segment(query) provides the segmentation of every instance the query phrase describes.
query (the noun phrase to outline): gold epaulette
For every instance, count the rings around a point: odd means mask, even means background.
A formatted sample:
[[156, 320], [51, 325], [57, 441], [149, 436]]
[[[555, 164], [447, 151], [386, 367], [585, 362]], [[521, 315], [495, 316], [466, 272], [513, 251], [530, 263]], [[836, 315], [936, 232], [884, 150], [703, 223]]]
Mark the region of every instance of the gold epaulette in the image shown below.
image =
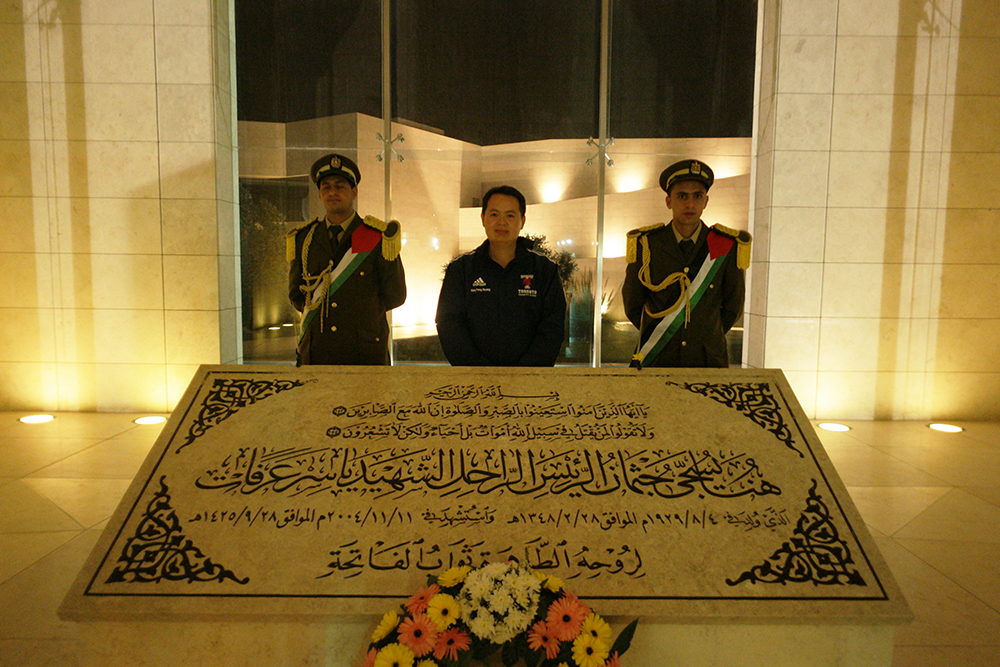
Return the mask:
[[295, 246], [295, 239], [298, 232], [319, 219], [315, 219], [303, 222], [289, 229], [286, 233], [286, 260], [289, 264], [294, 260], [296, 247]]
[[398, 221], [392, 220], [386, 222], [369, 215], [364, 218], [363, 222], [370, 227], [374, 228], [382, 233], [382, 255], [388, 261], [393, 261], [398, 257], [401, 250], [401, 227]]
[[714, 224], [712, 229], [722, 234], [730, 237], [734, 239], [738, 242], [737, 255], [737, 265], [739, 269], [745, 269], [749, 266], [751, 258], [751, 249], [752, 237], [748, 232], [729, 228], [720, 224]]
[[632, 230], [627, 233], [627, 237], [626, 260], [628, 264], [637, 261], [637, 246], [639, 236], [664, 226], [664, 223], [658, 223], [656, 224], [647, 226]]

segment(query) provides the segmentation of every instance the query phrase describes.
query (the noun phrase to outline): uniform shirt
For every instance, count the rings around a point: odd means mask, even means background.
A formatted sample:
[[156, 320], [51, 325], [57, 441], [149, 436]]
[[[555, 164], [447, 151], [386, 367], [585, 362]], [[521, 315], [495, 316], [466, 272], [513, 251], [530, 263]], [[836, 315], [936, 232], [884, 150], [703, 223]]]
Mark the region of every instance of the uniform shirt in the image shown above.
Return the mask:
[[515, 258], [504, 268], [489, 257], [489, 241], [452, 261], [447, 267], [439, 298], [436, 321], [439, 338], [446, 358], [454, 366], [553, 366], [561, 350], [564, 334], [566, 300], [556, 263], [530, 249], [531, 241], [518, 237]]

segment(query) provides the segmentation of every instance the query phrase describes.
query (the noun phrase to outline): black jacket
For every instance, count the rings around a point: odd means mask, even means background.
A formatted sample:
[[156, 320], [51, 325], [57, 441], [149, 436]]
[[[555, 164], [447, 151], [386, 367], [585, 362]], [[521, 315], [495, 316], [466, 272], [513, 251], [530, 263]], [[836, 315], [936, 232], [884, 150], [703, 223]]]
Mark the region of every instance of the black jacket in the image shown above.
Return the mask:
[[519, 237], [515, 257], [505, 269], [489, 257], [489, 240], [476, 249], [453, 260], [447, 267], [439, 298], [436, 319], [439, 338], [446, 357], [454, 366], [553, 366], [560, 352], [564, 335], [566, 300], [556, 263], [531, 250], [531, 241]]

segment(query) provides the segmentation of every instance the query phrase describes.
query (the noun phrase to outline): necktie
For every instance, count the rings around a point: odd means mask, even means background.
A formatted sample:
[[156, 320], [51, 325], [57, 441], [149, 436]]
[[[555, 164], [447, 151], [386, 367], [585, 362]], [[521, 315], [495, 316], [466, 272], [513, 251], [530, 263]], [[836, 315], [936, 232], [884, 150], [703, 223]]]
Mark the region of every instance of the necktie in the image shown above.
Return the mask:
[[340, 225], [328, 225], [328, 229], [329, 235], [331, 242], [334, 246], [338, 245], [343, 232], [343, 227]]
[[682, 240], [679, 244], [680, 249], [685, 255], [690, 254], [694, 246], [694, 242], [689, 239], [685, 239], [687, 240]]

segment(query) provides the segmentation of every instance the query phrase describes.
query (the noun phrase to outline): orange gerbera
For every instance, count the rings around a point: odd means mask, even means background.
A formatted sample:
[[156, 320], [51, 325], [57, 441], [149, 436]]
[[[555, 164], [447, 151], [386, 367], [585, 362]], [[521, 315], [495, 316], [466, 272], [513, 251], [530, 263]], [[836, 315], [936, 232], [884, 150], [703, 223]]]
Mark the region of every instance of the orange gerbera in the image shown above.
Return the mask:
[[464, 631], [456, 627], [451, 627], [439, 634], [434, 649], [434, 657], [440, 660], [446, 659], [454, 661], [458, 659], [458, 652], [469, 648], [471, 641], [470, 636]]
[[611, 653], [604, 667], [621, 667], [621, 663], [619, 655], [617, 651]]
[[378, 653], [378, 648], [371, 648], [366, 655], [364, 662], [362, 667], [373, 667], [376, 658]]
[[560, 641], [567, 641], [575, 639], [580, 632], [583, 621], [590, 612], [587, 606], [581, 603], [576, 596], [567, 592], [563, 597], [557, 600], [550, 606], [545, 620], [552, 635]]
[[548, 659], [554, 659], [558, 656], [560, 643], [550, 632], [548, 627], [544, 621], [539, 621], [531, 627], [527, 637], [529, 647], [533, 650], [537, 650], [544, 648]]
[[405, 606], [408, 612], [413, 615], [426, 613], [429, 600], [435, 595], [440, 592], [440, 588], [436, 583], [429, 586], [423, 587], [406, 602]]
[[434, 648], [438, 633], [434, 622], [424, 614], [417, 614], [411, 618], [407, 616], [398, 627], [398, 641], [411, 650], [416, 657], [421, 657], [430, 653]]

